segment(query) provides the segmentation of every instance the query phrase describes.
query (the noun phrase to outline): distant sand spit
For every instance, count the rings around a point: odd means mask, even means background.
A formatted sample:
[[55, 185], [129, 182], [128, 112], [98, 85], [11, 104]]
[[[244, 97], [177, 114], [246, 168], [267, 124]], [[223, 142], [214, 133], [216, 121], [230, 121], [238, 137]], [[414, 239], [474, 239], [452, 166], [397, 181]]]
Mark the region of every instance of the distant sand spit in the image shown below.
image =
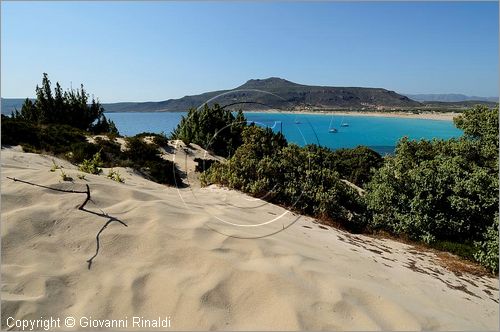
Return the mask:
[[[6, 318], [29, 319], [44, 317], [91, 317], [95, 319], [121, 319], [139, 316], [149, 319], [170, 316], [172, 330], [379, 330], [499, 330], [498, 279], [452, 273], [437, 263], [437, 257], [430, 253], [418, 251], [406, 244], [347, 233], [318, 224], [311, 218], [298, 216], [279, 207], [234, 191], [214, 187], [178, 190], [145, 180], [128, 169], [118, 168], [126, 183], [116, 183], [105, 176], [86, 175], [86, 180], [77, 179], [77, 168], [64, 160], [54, 159], [76, 181], [61, 183], [59, 171], [50, 172], [52, 157], [22, 152], [14, 148], [1, 150], [2, 173], [1, 188], [2, 328], [6, 330]], [[100, 233], [99, 251], [89, 270], [87, 260], [96, 253], [96, 235], [107, 222], [107, 218], [78, 209], [86, 195], [55, 191], [8, 180], [8, 176], [55, 188], [82, 190], [89, 184], [92, 200], [85, 206], [89, 211], [114, 217], [125, 223], [111, 222]]]
[[380, 117], [400, 118], [419, 119], [434, 120], [449, 121], [453, 121], [454, 118], [459, 116], [462, 113], [454, 112], [425, 112], [416, 113], [397, 111], [341, 111], [343, 110], [335, 111], [330, 110], [320, 111], [316, 110], [312, 111], [290, 111], [270, 110], [265, 110], [245, 111], [245, 113], [259, 112], [266, 113], [275, 113], [298, 114], [306, 115], [311, 114], [316, 114], [331, 115], [331, 114], [343, 116]]

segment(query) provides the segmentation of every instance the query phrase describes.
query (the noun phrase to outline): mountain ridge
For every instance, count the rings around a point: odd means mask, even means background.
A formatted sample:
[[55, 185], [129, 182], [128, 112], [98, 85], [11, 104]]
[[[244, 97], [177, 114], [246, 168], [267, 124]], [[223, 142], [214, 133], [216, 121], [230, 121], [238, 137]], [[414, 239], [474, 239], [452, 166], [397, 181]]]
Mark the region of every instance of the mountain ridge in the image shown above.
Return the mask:
[[[207, 103], [218, 103], [223, 106], [231, 105], [235, 108], [240, 108], [244, 110], [259, 110], [272, 108], [283, 110], [376, 110], [380, 111], [389, 110], [413, 110], [427, 107], [452, 108], [468, 107], [473, 101], [469, 100], [446, 103], [440, 100], [434, 100], [422, 102], [414, 100], [407, 96], [384, 88], [368, 87], [315, 86], [296, 83], [279, 77], [270, 77], [263, 79], [250, 79], [238, 87], [231, 89], [213, 91], [155, 102], [129, 102], [103, 103], [106, 112], [173, 112], [186, 111], [191, 108], [195, 108]], [[24, 99], [8, 98], [2, 98], [2, 114], [10, 114], [15, 108], [20, 109]]]
[[[420, 104], [395, 92], [381, 88], [315, 86], [300, 84], [276, 77], [271, 77], [264, 79], [251, 79], [235, 88], [208, 92], [196, 95], [187, 95], [181, 98], [162, 101], [156, 103], [156, 110], [175, 111], [184, 111], [190, 108], [197, 107], [216, 97], [213, 101], [223, 105], [243, 102], [238, 106], [244, 109], [255, 109], [267, 104], [269, 108], [292, 109], [312, 107], [317, 108], [339, 108], [346, 109], [370, 107], [384, 108], [389, 107], [415, 107]], [[251, 102], [255, 102], [257, 106], [252, 106]], [[108, 111], [112, 111], [108, 106]]]

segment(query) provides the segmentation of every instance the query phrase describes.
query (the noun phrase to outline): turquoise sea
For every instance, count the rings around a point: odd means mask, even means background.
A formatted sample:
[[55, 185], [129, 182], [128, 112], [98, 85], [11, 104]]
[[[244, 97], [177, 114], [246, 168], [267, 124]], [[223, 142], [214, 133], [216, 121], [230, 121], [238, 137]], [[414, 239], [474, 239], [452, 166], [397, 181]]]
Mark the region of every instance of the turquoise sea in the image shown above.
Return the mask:
[[[446, 139], [459, 136], [463, 133], [453, 125], [452, 121], [384, 117], [327, 115], [323, 114], [301, 114], [297, 115], [281, 113], [244, 113], [248, 120], [262, 126], [270, 126], [276, 131], [282, 130], [288, 141], [302, 146], [308, 144], [317, 144], [334, 149], [355, 147], [359, 145], [365, 145], [383, 154], [392, 153], [397, 142], [400, 138], [407, 136], [411, 139], [426, 139], [439, 138]], [[126, 135], [134, 135], [141, 132], [170, 133], [177, 125], [185, 112], [156, 112], [154, 113], [107, 113], [106, 116], [115, 122], [121, 134]], [[330, 123], [332, 128], [336, 128], [339, 132], [329, 133]], [[349, 127], [342, 127], [340, 123], [347, 123]]]

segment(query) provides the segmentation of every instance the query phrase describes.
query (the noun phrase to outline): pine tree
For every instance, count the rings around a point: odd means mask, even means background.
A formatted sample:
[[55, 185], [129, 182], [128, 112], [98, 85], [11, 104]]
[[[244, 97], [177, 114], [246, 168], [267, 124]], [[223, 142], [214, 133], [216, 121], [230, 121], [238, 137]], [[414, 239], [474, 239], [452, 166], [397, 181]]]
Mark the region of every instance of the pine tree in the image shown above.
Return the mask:
[[34, 103], [30, 100], [26, 99], [20, 111], [13, 114], [13, 118], [23, 120], [35, 124], [66, 124], [87, 131], [103, 133], [110, 132], [116, 134], [118, 133], [115, 125], [104, 117], [104, 109], [96, 98], [92, 98], [91, 105], [88, 105], [89, 96], [82, 84], [78, 90], [72, 90], [64, 91], [57, 81], [53, 94], [51, 88], [51, 83], [46, 73], [44, 72], [41, 87], [36, 86], [36, 99]]

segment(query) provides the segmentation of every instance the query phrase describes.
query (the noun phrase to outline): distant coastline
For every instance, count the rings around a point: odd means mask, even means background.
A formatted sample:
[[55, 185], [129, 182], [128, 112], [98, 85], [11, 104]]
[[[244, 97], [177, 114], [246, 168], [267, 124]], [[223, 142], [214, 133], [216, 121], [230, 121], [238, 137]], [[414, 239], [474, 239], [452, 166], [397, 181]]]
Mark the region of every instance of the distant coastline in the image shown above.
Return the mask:
[[[462, 113], [456, 112], [426, 112], [416, 113], [400, 111], [399, 112], [393, 111], [388, 112], [374, 111], [361, 111], [329, 110], [321, 111], [317, 110], [311, 111], [304, 110], [298, 111], [290, 111], [271, 109], [273, 110], [265, 109], [259, 110], [244, 110], [243, 113], [274, 113], [310, 115], [331, 115], [333, 114], [345, 116], [359, 116], [401, 118], [423, 119], [430, 120], [453, 121], [453, 119]], [[172, 113], [187, 113], [187, 111], [154, 110], [156, 111], [142, 111], [132, 112], [126, 111], [120, 112], [112, 111], [113, 112], [105, 111], [105, 113]]]
[[430, 120], [453, 121], [453, 119], [461, 114], [457, 112], [442, 112], [444, 113], [430, 112], [413, 113], [409, 112], [398, 112], [390, 111], [392, 112], [369, 111], [334, 111], [336, 110], [320, 111], [316, 110], [312, 111], [308, 111], [304, 110], [300, 111], [290, 111], [268, 110], [253, 110], [249, 111], [243, 111], [246, 113], [275, 113], [298, 114], [312, 114], [329, 115], [336, 114], [334, 115], [357, 116], [384, 117], [398, 118], [402, 118], [425, 119]]

